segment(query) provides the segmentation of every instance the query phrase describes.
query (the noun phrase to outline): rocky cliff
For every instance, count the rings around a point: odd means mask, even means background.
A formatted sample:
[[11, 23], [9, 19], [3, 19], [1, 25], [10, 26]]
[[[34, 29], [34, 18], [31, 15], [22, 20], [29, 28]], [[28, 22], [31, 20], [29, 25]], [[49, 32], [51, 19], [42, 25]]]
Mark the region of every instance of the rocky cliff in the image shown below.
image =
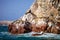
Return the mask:
[[23, 15], [25, 16], [23, 16], [19, 19], [11, 23], [8, 28], [9, 28], [9, 32], [13, 33], [14, 34], [18, 34], [32, 32], [30, 31], [36, 32], [40, 32], [38, 33], [43, 32], [53, 33], [60, 34], [60, 0], [35, 0], [35, 1], [30, 8], [31, 9], [28, 9], [26, 13]]

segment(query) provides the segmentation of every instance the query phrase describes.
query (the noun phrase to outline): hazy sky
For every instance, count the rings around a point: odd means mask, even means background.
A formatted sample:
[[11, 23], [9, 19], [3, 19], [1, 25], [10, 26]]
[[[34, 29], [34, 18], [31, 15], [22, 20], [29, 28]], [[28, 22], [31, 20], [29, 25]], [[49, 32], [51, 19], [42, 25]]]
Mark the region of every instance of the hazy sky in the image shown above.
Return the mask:
[[35, 0], [0, 0], [0, 20], [15, 20], [19, 18], [23, 15], [24, 15], [24, 14], [30, 7], [34, 1]]

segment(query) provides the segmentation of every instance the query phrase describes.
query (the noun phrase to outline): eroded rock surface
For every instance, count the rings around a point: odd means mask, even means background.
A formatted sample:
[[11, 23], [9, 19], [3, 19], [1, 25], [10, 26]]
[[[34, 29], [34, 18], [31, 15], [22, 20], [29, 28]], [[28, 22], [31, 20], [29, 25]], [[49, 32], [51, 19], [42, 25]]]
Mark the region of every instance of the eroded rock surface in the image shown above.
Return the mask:
[[24, 16], [23, 16], [19, 19], [11, 23], [8, 28], [9, 28], [9, 32], [10, 32], [14, 34], [18, 34], [32, 32], [38, 32], [38, 33], [42, 32], [53, 33], [60, 34], [60, 0], [35, 0], [35, 1], [30, 8], [25, 14]]

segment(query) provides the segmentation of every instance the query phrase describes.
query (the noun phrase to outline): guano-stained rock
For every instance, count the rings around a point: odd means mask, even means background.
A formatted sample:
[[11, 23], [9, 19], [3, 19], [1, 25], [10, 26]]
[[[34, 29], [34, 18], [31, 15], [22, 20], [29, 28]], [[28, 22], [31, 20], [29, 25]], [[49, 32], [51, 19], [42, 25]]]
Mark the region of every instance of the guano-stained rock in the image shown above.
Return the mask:
[[60, 0], [35, 0], [35, 1], [30, 8], [25, 14], [24, 16], [23, 16], [19, 19], [11, 23], [8, 28], [10, 33], [15, 34], [19, 34], [33, 32], [38, 32], [38, 33], [42, 32], [53, 33], [60, 34]]

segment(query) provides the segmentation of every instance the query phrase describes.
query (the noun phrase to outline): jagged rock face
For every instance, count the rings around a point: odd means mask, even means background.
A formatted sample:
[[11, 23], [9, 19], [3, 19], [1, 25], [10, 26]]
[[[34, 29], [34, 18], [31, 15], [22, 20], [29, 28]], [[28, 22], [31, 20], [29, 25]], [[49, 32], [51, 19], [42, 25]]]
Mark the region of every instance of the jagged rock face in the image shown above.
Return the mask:
[[20, 18], [20, 19], [13, 22], [12, 21], [12, 25], [11, 23], [8, 28], [9, 28], [9, 32], [10, 32], [14, 34], [18, 34], [31, 32], [31, 31], [35, 32], [39, 32], [43, 31], [44, 32], [55, 33], [60, 34], [60, 0], [36, 0], [30, 8], [25, 14], [25, 15]]

